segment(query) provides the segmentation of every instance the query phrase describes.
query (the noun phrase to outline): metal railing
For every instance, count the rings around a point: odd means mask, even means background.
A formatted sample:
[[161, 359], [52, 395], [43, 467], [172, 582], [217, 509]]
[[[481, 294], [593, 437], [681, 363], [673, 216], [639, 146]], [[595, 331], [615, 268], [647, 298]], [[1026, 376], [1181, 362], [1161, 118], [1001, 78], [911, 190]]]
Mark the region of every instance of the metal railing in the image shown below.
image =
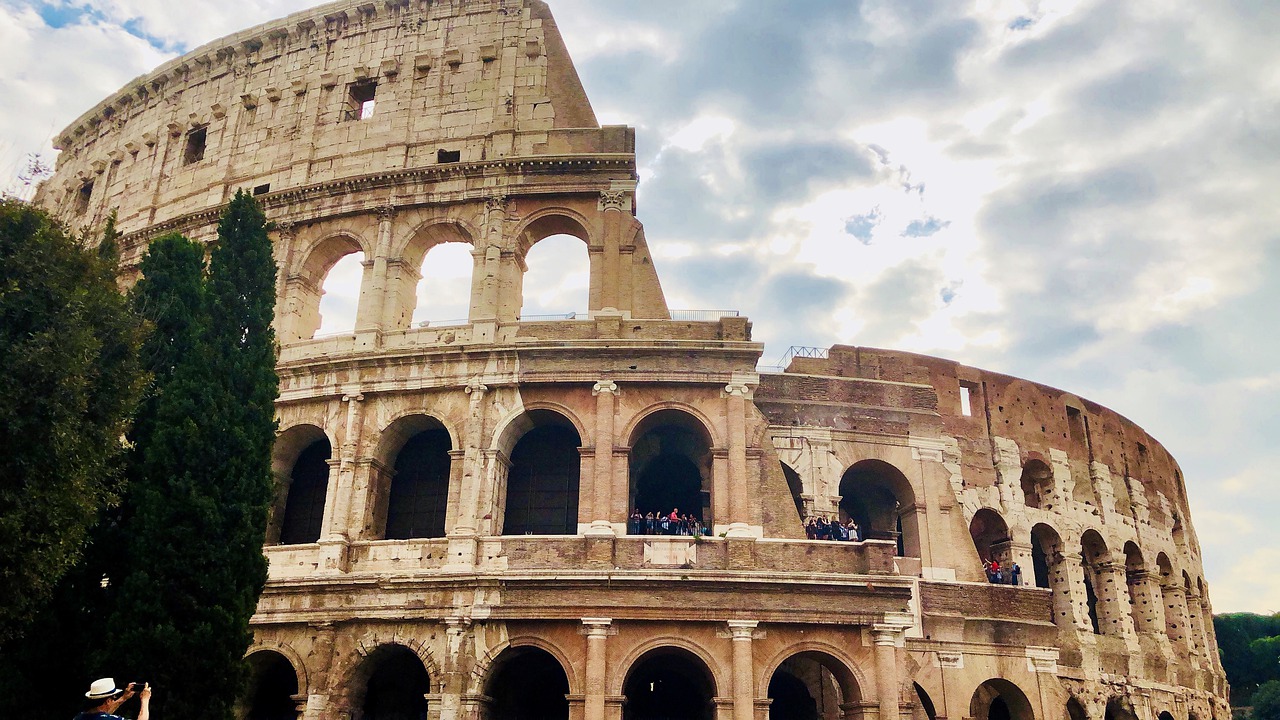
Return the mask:
[[522, 315], [516, 319], [521, 322], [555, 321], [564, 320], [576, 320], [579, 314], [578, 312], [570, 312], [566, 313], [531, 315]]
[[723, 317], [739, 317], [741, 313], [737, 310], [671, 310], [670, 312], [672, 321], [716, 321]]
[[470, 319], [454, 319], [452, 320], [427, 320], [418, 322], [415, 327], [419, 328], [452, 327], [470, 325]]
[[829, 359], [829, 348], [798, 346], [791, 346], [775, 365], [782, 368], [786, 368], [794, 357], [818, 359]]

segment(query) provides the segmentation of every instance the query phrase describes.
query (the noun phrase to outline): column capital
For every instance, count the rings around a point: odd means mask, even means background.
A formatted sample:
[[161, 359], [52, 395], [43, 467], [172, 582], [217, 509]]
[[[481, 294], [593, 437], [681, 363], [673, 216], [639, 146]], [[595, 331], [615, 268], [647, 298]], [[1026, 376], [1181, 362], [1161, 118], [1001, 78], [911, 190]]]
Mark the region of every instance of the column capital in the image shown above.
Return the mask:
[[731, 636], [735, 640], [751, 640], [758, 625], [758, 621], [736, 620], [731, 620], [726, 622]]
[[485, 204], [486, 210], [492, 213], [505, 213], [506, 211], [509, 199], [507, 195], [495, 194], [486, 198]]
[[592, 390], [592, 395], [597, 396], [603, 393], [617, 396], [619, 393], [619, 387], [614, 381], [602, 380], [594, 384]]
[[298, 225], [294, 221], [277, 221], [275, 228], [281, 239], [291, 239], [297, 236]]
[[904, 634], [906, 627], [895, 623], [877, 623], [870, 626], [873, 633], [874, 644], [878, 646], [896, 646], [899, 640]]
[[465, 387], [466, 394], [471, 395], [473, 400], [480, 399], [489, 389], [478, 377], [469, 382]]
[[630, 198], [625, 190], [609, 190], [605, 191], [601, 191], [598, 205], [598, 209], [602, 211], [608, 211], [629, 212], [631, 208]]
[[363, 394], [359, 392], [344, 394], [342, 398], [342, 402], [362, 402], [365, 398]]
[[397, 207], [392, 200], [376, 208], [376, 212], [380, 222], [392, 222], [397, 212]]
[[725, 386], [723, 394], [727, 397], [741, 397], [745, 399], [750, 399], [753, 395], [753, 387], [744, 383], [732, 383]]
[[608, 635], [613, 622], [612, 618], [582, 618], [581, 622], [585, 630], [588, 637], [604, 637]]

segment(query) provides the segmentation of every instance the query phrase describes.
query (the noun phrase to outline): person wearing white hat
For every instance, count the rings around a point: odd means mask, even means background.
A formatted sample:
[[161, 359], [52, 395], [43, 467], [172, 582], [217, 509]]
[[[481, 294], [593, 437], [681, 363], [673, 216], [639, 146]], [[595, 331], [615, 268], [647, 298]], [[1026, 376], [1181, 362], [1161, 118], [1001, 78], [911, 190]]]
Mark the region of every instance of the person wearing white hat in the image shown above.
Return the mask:
[[151, 692], [149, 684], [143, 683], [131, 683], [124, 689], [117, 688], [113, 678], [102, 678], [93, 682], [86, 694], [86, 710], [76, 716], [75, 720], [124, 720], [115, 714], [119, 707], [136, 694], [141, 696], [141, 706], [136, 720], [149, 720], [149, 703]]

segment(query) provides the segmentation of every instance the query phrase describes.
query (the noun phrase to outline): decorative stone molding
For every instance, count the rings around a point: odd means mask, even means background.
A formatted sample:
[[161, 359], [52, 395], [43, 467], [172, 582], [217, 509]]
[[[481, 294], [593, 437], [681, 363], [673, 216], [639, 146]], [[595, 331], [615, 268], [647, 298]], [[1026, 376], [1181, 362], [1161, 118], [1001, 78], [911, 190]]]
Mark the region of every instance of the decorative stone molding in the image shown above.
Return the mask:
[[615, 382], [609, 381], [601, 381], [594, 384], [592, 391], [593, 397], [603, 393], [611, 394], [617, 396], [619, 393], [619, 387]]
[[957, 650], [937, 650], [936, 656], [939, 667], [945, 669], [964, 669], [964, 653]]
[[1028, 662], [1028, 670], [1034, 673], [1056, 674], [1059, 655], [1059, 649], [1051, 647], [1028, 646], [1025, 651]]
[[623, 191], [601, 191], [598, 206], [599, 210], [604, 211], [610, 211], [629, 212], [631, 208], [630, 198], [627, 192]]

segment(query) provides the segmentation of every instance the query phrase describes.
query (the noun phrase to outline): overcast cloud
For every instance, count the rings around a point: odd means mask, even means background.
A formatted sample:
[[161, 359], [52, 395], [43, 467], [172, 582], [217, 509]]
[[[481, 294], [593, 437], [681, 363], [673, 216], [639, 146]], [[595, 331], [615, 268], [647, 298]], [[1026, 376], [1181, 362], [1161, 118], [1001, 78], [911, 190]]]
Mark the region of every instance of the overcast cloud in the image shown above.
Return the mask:
[[[1279, 611], [1280, 487], [1273, 469], [1280, 465], [1280, 331], [1276, 308], [1280, 289], [1280, 53], [1280, 5], [1267, 1], [1117, 3], [1104, 0], [788, 0], [550, 0], [600, 119], [637, 127], [642, 181], [637, 204], [672, 308], [738, 308], [751, 317], [770, 363], [792, 345], [860, 344], [931, 353], [1069, 389], [1127, 415], [1162, 441], [1183, 465], [1216, 610]], [[0, 0], [0, 98], [0, 169], [9, 177], [21, 159], [103, 96], [177, 52], [309, 5], [302, 1]], [[568, 284], [562, 310], [581, 310], [581, 288]], [[537, 310], [558, 312], [554, 290], [538, 295]]]

